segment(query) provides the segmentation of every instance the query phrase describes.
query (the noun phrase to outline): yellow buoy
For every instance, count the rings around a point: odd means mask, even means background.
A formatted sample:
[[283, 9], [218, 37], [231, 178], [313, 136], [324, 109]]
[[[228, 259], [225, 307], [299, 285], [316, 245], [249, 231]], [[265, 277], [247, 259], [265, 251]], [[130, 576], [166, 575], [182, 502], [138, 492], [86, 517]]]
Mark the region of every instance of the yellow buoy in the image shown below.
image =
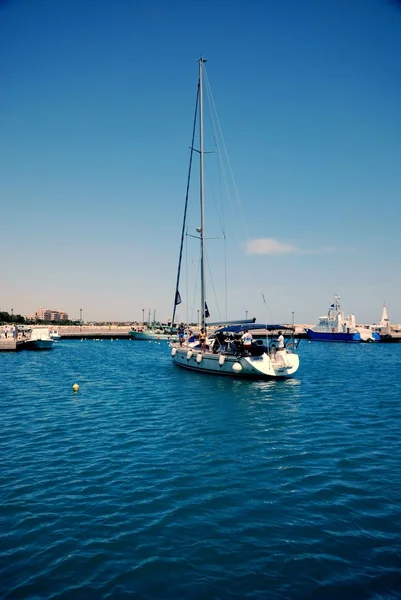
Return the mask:
[[79, 388], [79, 385], [76, 383], [74, 383], [72, 387], [74, 391], [74, 392], [78, 392]]

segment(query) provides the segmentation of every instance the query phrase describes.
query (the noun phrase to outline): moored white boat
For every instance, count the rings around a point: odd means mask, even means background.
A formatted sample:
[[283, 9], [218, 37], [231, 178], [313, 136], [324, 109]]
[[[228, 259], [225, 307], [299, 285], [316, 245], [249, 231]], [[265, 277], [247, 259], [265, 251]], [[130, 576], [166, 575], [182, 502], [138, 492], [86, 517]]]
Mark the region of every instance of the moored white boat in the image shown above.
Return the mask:
[[61, 340], [61, 336], [58, 331], [57, 329], [52, 329], [54, 330], [50, 330], [50, 337], [54, 340], [56, 341]]
[[137, 329], [135, 328], [129, 331], [128, 333], [131, 339], [137, 340], [150, 341], [154, 340], [155, 341], [160, 340], [175, 341], [179, 340], [176, 334], [164, 328], [141, 328], [141, 327]]
[[31, 332], [30, 341], [30, 348], [39, 350], [52, 349], [53, 347], [54, 341], [50, 335], [49, 329], [45, 328], [33, 328]]

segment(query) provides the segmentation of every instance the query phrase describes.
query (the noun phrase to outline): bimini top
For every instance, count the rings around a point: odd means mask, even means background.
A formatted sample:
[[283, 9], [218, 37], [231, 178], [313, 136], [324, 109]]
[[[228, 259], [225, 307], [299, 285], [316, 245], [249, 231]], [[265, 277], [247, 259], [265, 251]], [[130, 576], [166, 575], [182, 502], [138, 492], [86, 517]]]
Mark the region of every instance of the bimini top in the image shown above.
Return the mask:
[[281, 330], [293, 330], [292, 326], [279, 324], [261, 324], [251, 323], [249, 324], [241, 324], [233, 325], [222, 327], [216, 330], [215, 333], [225, 332], [228, 333], [238, 333], [247, 330], [249, 331], [254, 330], [266, 330], [270, 331]]

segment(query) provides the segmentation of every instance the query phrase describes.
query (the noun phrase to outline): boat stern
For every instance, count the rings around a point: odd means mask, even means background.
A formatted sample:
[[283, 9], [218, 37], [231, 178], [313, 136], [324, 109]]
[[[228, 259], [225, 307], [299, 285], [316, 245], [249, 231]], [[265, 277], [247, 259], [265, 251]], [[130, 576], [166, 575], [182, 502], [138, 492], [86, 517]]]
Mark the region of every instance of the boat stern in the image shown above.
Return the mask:
[[243, 357], [243, 359], [251, 369], [253, 373], [258, 373], [262, 376], [269, 377], [284, 378], [289, 376], [296, 372], [299, 367], [299, 358], [297, 354], [288, 352], [286, 351], [279, 351], [272, 357], [265, 353], [260, 356]]

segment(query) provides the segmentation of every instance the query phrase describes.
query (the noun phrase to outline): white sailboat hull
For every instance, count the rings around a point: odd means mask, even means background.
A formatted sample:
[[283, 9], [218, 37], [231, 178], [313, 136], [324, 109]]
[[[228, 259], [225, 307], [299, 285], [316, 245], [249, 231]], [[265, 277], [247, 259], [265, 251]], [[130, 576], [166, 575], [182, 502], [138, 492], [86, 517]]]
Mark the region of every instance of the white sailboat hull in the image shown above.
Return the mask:
[[240, 378], [265, 379], [280, 378], [287, 378], [294, 374], [299, 368], [299, 358], [297, 354], [286, 352], [288, 351], [277, 352], [273, 358], [265, 353], [261, 356], [244, 356], [238, 357], [231, 355], [212, 354], [207, 352], [203, 353], [187, 348], [172, 347], [172, 356], [174, 364], [182, 368], [200, 373], [222, 375]]

